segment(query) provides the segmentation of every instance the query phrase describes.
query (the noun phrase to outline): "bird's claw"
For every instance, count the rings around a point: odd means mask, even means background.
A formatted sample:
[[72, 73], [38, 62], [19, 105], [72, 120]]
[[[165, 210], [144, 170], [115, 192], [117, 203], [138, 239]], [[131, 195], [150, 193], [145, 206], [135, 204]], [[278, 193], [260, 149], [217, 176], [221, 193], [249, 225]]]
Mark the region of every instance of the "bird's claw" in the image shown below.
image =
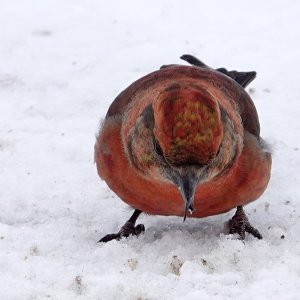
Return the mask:
[[247, 232], [251, 234], [255, 237], [262, 240], [262, 236], [258, 230], [251, 225], [247, 217], [244, 212], [242, 207], [238, 207], [236, 213], [229, 222], [229, 234], [235, 234], [237, 233], [240, 237], [241, 241], [245, 239], [245, 233]]
[[136, 235], [136, 236], [145, 231], [145, 228], [143, 224], [138, 224], [136, 227], [135, 224], [129, 221], [127, 221], [122, 227], [118, 233], [114, 234], [108, 234], [102, 238], [99, 242], [103, 242], [105, 243], [115, 239], [118, 240], [119, 240], [124, 237], [128, 237], [130, 235]]
[[119, 240], [117, 239], [119, 239], [119, 235], [117, 234], [108, 234], [106, 235], [101, 239], [97, 242], [101, 243], [101, 242], [105, 243], [115, 239]]

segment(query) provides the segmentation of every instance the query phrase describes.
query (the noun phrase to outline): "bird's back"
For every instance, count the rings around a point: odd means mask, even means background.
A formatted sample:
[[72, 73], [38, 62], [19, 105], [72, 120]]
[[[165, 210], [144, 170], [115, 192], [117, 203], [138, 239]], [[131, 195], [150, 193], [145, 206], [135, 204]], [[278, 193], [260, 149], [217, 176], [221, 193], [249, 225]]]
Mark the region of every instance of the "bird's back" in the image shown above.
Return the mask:
[[158, 85], [164, 85], [169, 82], [183, 82], [189, 79], [201, 82], [205, 85], [228, 96], [229, 101], [235, 102], [233, 103], [238, 106], [241, 119], [245, 130], [259, 138], [260, 132], [260, 127], [257, 112], [254, 103], [242, 87], [231, 78], [217, 71], [210, 69], [200, 67], [184, 66], [179, 66], [175, 65], [175, 66], [158, 70], [147, 75], [139, 79], [133, 83], [118, 95], [115, 100], [111, 104], [107, 113], [106, 118], [125, 113], [129, 105], [131, 105], [132, 101], [138, 101], [139, 94], [157, 86]]

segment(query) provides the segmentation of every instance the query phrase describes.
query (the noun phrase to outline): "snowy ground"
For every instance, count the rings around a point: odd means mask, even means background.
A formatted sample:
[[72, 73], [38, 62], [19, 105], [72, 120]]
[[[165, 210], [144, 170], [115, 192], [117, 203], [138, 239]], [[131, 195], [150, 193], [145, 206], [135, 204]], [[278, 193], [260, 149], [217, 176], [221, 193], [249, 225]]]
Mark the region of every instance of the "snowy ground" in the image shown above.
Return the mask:
[[[41, 1], [1, 0], [0, 5], [0, 200], [0, 299], [215, 299], [299, 299], [300, 287], [300, 136], [300, 58], [300, 5], [298, 1], [255, 1], [247, 2], [237, 1], [105, 1], [87, 0]], [[259, 112], [263, 136], [272, 144], [274, 149], [272, 178], [268, 189], [260, 200], [246, 207], [250, 220], [262, 233], [265, 239], [257, 240], [248, 236], [245, 243], [224, 234], [224, 224], [235, 212], [203, 219], [183, 221], [175, 217], [140, 217], [147, 229], [144, 235], [106, 244], [95, 243], [104, 234], [118, 230], [130, 214], [126, 205], [117, 198], [98, 177], [93, 160], [93, 146], [99, 121], [116, 95], [134, 80], [167, 63], [179, 63], [178, 57], [185, 53], [194, 54], [211, 66], [242, 70], [256, 70], [259, 76], [251, 85], [250, 91]]]

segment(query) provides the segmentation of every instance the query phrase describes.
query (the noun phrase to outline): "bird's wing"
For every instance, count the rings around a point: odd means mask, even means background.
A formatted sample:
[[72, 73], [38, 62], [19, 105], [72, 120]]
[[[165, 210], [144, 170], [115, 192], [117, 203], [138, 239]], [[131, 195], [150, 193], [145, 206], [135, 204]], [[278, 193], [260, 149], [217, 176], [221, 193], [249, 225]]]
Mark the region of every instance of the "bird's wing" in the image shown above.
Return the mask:
[[239, 106], [240, 113], [244, 128], [246, 130], [250, 133], [257, 137], [259, 140], [260, 136], [260, 125], [256, 108], [251, 98], [244, 91], [237, 100], [237, 102]]
[[141, 90], [145, 90], [151, 86], [154, 82], [156, 82], [159, 77], [159, 71], [155, 71], [155, 72], [149, 74], [139, 79], [134, 82], [119, 94], [115, 99], [110, 106], [106, 115], [106, 119], [107, 118], [121, 114], [123, 114], [128, 106], [134, 98], [136, 94], [138, 94]]

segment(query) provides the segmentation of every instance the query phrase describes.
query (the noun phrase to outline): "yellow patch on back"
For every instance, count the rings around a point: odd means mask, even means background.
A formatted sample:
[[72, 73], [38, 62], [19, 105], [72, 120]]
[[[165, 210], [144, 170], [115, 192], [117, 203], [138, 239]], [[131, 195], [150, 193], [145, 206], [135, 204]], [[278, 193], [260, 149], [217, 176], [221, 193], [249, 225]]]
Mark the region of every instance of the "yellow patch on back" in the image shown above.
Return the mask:
[[149, 166], [154, 163], [153, 162], [151, 155], [147, 153], [144, 153], [141, 158], [143, 163]]

